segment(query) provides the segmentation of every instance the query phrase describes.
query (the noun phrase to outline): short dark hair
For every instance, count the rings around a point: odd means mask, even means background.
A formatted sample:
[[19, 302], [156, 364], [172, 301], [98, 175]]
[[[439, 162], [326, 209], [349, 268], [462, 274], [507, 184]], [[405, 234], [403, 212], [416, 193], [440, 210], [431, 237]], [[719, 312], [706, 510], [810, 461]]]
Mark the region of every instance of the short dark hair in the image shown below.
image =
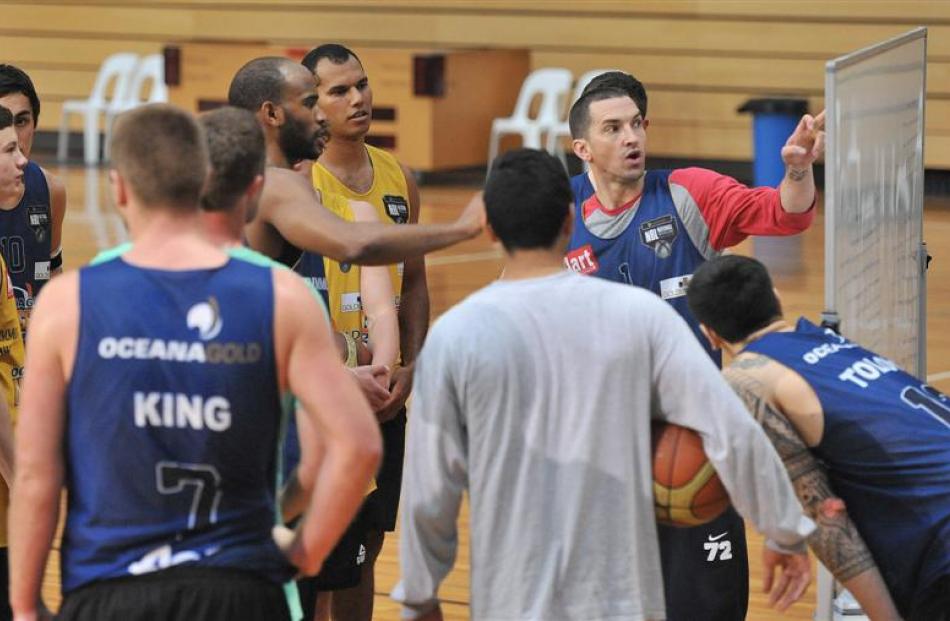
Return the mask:
[[501, 241], [506, 250], [541, 248], [550, 248], [555, 242], [569, 212], [573, 197], [569, 180], [563, 167], [557, 159], [546, 152], [532, 149], [519, 149], [507, 152], [494, 161], [484, 191], [484, 198], [488, 222]]
[[318, 46], [307, 53], [300, 62], [312, 72], [316, 72], [316, 67], [320, 60], [327, 59], [333, 63], [338, 65], [343, 64], [353, 57], [362, 67], [362, 63], [356, 53], [341, 44], [333, 43], [329, 43]]
[[2, 130], [12, 126], [13, 124], [13, 116], [11, 111], [7, 108], [3, 106], [0, 106], [0, 130]]
[[33, 83], [30, 77], [22, 70], [12, 65], [6, 64], [0, 64], [0, 97], [5, 96], [10, 94], [21, 93], [29, 100], [33, 119], [34, 126], [38, 123], [38, 119], [40, 114], [40, 101]]
[[211, 169], [204, 191], [201, 196], [201, 208], [206, 211], [229, 211], [254, 180], [256, 176], [264, 173], [266, 157], [264, 134], [253, 113], [243, 109], [227, 106], [202, 114], [198, 120], [205, 132]]
[[694, 272], [687, 289], [687, 299], [690, 310], [698, 321], [710, 328], [727, 341], [733, 343], [741, 342], [750, 335], [782, 317], [781, 305], [774, 291], [771, 279], [765, 266], [754, 258], [737, 255], [725, 255], [706, 262]]
[[643, 117], [647, 118], [647, 94], [645, 88], [641, 82], [630, 74], [622, 71], [608, 71], [597, 76], [590, 81], [586, 86], [582, 94], [605, 88], [615, 88], [625, 91], [637, 105]]
[[204, 132], [190, 113], [169, 104], [150, 104], [125, 112], [118, 117], [112, 139], [112, 156], [115, 166], [145, 207], [160, 206], [186, 211], [197, 209], [208, 168], [208, 153]]
[[287, 79], [281, 68], [289, 64], [296, 64], [289, 59], [282, 57], [260, 57], [250, 61], [240, 68], [233, 78], [229, 87], [228, 100], [229, 105], [251, 111], [256, 113], [265, 102], [271, 102], [275, 104], [281, 104], [283, 100]]
[[572, 105], [569, 116], [569, 126], [573, 138], [580, 138], [587, 134], [590, 120], [589, 108], [592, 103], [606, 99], [627, 96], [635, 102], [644, 120], [647, 116], [647, 96], [646, 91], [642, 83], [630, 74], [620, 71], [609, 71], [595, 77], [589, 82], [576, 102]]

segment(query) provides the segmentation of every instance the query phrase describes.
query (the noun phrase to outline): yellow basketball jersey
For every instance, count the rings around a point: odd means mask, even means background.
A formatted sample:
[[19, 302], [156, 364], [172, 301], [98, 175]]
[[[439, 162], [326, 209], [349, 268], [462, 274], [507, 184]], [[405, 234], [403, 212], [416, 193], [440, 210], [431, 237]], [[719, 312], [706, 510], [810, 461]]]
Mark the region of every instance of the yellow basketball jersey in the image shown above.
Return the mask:
[[[324, 256], [324, 267], [328, 294], [329, 308], [332, 324], [337, 331], [347, 333], [365, 343], [368, 337], [364, 313], [362, 309], [360, 293], [361, 279], [359, 266], [347, 263], [342, 264]], [[347, 198], [322, 190], [323, 204], [331, 211], [344, 220], [353, 221], [354, 215]]]
[[[19, 313], [17, 309], [15, 297], [6, 265], [0, 256], [0, 311], [0, 384], [11, 418], [11, 423], [15, 426], [19, 401], [19, 384], [22, 377], [25, 352], [20, 327]], [[0, 478], [0, 547], [7, 547], [7, 513], [9, 505], [9, 491], [7, 486]]]
[[[318, 161], [312, 168], [314, 187], [323, 192], [340, 195], [349, 199], [368, 202], [374, 206], [381, 221], [396, 224], [408, 223], [410, 212], [408, 189], [404, 174], [397, 160], [390, 153], [369, 145], [364, 145], [372, 163], [374, 175], [372, 186], [366, 193], [357, 193], [346, 186]], [[403, 263], [391, 266], [392, 282], [397, 309], [402, 288]]]

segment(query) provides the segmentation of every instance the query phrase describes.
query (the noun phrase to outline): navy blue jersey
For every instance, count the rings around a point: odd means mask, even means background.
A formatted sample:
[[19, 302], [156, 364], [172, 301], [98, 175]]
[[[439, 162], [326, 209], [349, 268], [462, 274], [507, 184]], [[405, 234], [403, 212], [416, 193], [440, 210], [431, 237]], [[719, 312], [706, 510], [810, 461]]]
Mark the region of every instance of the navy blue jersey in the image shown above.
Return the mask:
[[[293, 266], [293, 270], [311, 283], [312, 287], [320, 293], [325, 305], [329, 308], [329, 298], [324, 261], [321, 255], [309, 252], [303, 251]], [[286, 481], [299, 463], [301, 452], [296, 421], [296, 416], [291, 408], [288, 419], [282, 447], [283, 459], [283, 465], [282, 480]]]
[[314, 289], [318, 291], [323, 299], [325, 305], [329, 309], [330, 305], [328, 288], [324, 260], [321, 255], [313, 253], [304, 250], [297, 261], [293, 264], [292, 269], [310, 282]]
[[[679, 196], [675, 202], [668, 179], [671, 171], [647, 171], [645, 177], [644, 189], [638, 204], [619, 218], [585, 219], [584, 204], [595, 193], [587, 173], [570, 179], [575, 199], [575, 225], [565, 261], [569, 269], [609, 280], [647, 288], [663, 298], [685, 319], [712, 358], [721, 365], [721, 354], [709, 347], [687, 305], [686, 287], [695, 269], [707, 259], [719, 254], [708, 245], [708, 230], [696, 205]], [[689, 219], [689, 228], [684, 222], [684, 216]]]
[[793, 332], [772, 332], [747, 346], [746, 350], [770, 357], [801, 375], [816, 392], [824, 413], [824, 431], [819, 445], [811, 450], [825, 463], [834, 492], [844, 500], [848, 511], [869, 548], [900, 611], [906, 614], [919, 594], [941, 576], [950, 576], [950, 399], [899, 368], [894, 363], [802, 318]]
[[147, 573], [183, 563], [248, 570], [279, 583], [294, 572], [271, 539], [275, 501], [276, 455], [281, 414], [273, 339], [274, 299], [271, 270], [233, 259], [218, 269], [166, 271], [132, 267], [120, 258], [80, 270], [80, 332], [76, 359], [67, 394], [66, 467], [68, 511], [62, 549], [63, 590], [67, 592], [93, 581]]
[[25, 339], [29, 315], [32, 310], [35, 298], [50, 277], [51, 259], [52, 217], [50, 203], [50, 194], [46, 178], [40, 166], [29, 161], [24, 171], [24, 194], [17, 206], [9, 210], [0, 210], [0, 248], [12, 279], [17, 305], [21, 318], [21, 327]]

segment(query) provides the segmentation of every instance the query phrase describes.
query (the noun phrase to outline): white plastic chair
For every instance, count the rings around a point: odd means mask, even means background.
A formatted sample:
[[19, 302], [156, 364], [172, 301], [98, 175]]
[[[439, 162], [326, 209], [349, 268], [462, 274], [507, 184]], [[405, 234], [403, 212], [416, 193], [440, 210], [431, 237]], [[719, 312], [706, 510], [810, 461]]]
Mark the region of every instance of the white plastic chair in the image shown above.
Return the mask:
[[[110, 106], [105, 112], [105, 120], [103, 156], [105, 160], [110, 160], [110, 150], [111, 134], [115, 119], [118, 114], [144, 104], [155, 103], [164, 103], [168, 101], [168, 91], [164, 81], [164, 57], [160, 54], [153, 54], [141, 58], [138, 62], [123, 96], [114, 106]], [[142, 97], [144, 88], [148, 82], [149, 86], [147, 97]]]
[[[559, 158], [566, 167], [566, 162], [565, 151], [559, 148], [561, 139], [566, 137], [570, 139], [571, 135], [567, 115], [569, 114], [570, 106], [562, 119], [548, 129], [546, 144], [546, 149], [550, 154]], [[571, 105], [579, 99], [584, 89], [594, 78], [602, 74], [616, 70], [610, 69], [596, 69], [584, 73], [577, 81], [572, 99], [570, 103]]]
[[[544, 68], [536, 70], [527, 76], [522, 86], [512, 116], [505, 118], [497, 118], [493, 120], [491, 129], [488, 162], [489, 169], [497, 154], [500, 137], [507, 134], [521, 134], [524, 147], [538, 149], [542, 147], [541, 134], [560, 120], [562, 104], [570, 91], [572, 75], [568, 69], [560, 68]], [[542, 96], [537, 116], [533, 119], [529, 116], [532, 99], [538, 95]]]
[[[103, 113], [115, 115], [120, 111], [121, 103], [124, 99], [138, 61], [138, 55], [131, 53], [117, 53], [108, 57], [103, 61], [88, 100], [66, 100], [63, 105], [58, 138], [57, 158], [63, 162], [67, 156], [69, 129], [68, 119], [70, 114], [78, 114], [84, 116], [84, 160], [87, 165], [95, 165], [99, 159], [99, 115]], [[107, 90], [110, 82], [114, 82], [111, 99], [107, 99]]]

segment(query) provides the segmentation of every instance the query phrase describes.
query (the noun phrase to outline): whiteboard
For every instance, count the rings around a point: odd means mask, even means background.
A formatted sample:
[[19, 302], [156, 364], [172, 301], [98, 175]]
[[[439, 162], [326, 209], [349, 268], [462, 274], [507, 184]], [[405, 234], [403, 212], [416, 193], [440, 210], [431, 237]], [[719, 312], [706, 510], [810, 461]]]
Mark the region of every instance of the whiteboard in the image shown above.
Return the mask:
[[924, 125], [926, 70], [926, 28], [919, 28], [903, 35], [826, 63], [826, 156], [825, 289], [826, 319], [839, 320], [841, 334], [869, 349], [886, 356], [919, 377], [926, 376], [925, 254], [923, 245]]

